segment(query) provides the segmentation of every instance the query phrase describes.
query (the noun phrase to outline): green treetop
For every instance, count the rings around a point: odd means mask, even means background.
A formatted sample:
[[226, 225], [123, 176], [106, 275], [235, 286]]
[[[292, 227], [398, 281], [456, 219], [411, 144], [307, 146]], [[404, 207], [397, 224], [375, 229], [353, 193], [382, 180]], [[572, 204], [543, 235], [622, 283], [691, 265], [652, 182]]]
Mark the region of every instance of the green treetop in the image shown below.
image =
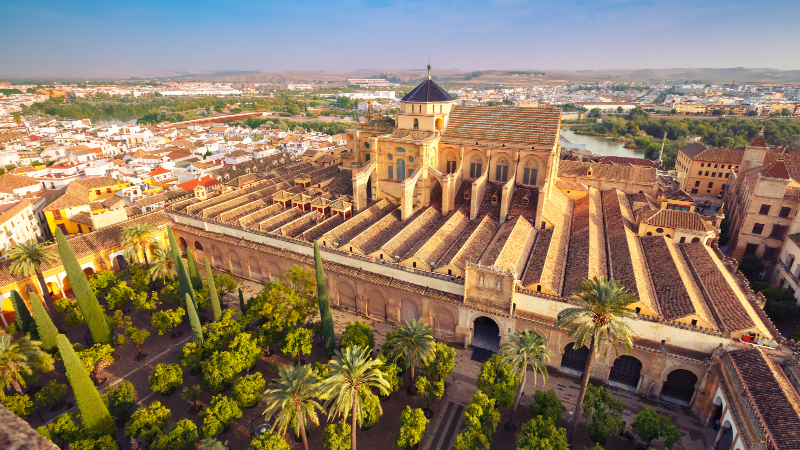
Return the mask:
[[[16, 316], [15, 321], [18, 330], [24, 334], [31, 330], [29, 329], [33, 323], [33, 319], [24, 301], [16, 290], [11, 290], [10, 296], [13, 308]], [[33, 292], [31, 292], [31, 302], [33, 302], [34, 296]]]
[[326, 281], [323, 270], [320, 252], [317, 241], [314, 241], [314, 253], [316, 277], [317, 293], [318, 301], [326, 352], [329, 358], [333, 356], [335, 347], [334, 324], [331, 313]]
[[551, 419], [543, 416], [538, 416], [524, 423], [516, 440], [517, 450], [571, 450], [567, 440], [566, 431], [564, 428], [557, 428]]
[[195, 293], [180, 254], [180, 250], [170, 226], [167, 227], [168, 232], [169, 244], [175, 264], [175, 266], [182, 294], [189, 296], [196, 311], [197, 309], [197, 304], [195, 298]]
[[86, 321], [95, 343], [111, 344], [112, 340], [111, 334], [102, 309], [97, 300], [89, 284], [85, 274], [81, 268], [80, 264], [73, 251], [60, 229], [56, 229], [56, 240], [61, 260], [68, 277], [77, 302]]
[[189, 294], [185, 294], [186, 303], [187, 309], [187, 314], [189, 317], [192, 336], [194, 343], [198, 345], [202, 345], [204, 340], [203, 335], [202, 328], [198, 314], [193, 302]]
[[191, 249], [187, 248], [187, 259], [188, 273], [193, 289], [197, 290], [201, 289], [203, 284], [195, 258]]
[[401, 426], [395, 438], [395, 443], [400, 447], [410, 447], [420, 442], [425, 431], [428, 420], [425, 416], [422, 409], [412, 409], [407, 405], [401, 414]]
[[43, 304], [38, 299], [34, 293], [30, 293], [31, 304], [38, 333], [42, 343], [42, 348], [48, 351], [53, 350], [56, 346], [56, 340], [58, 333], [57, 328], [46, 311]]
[[67, 377], [72, 387], [81, 415], [83, 426], [90, 434], [97, 436], [114, 433], [114, 425], [108, 410], [101, 397], [66, 336], [59, 334], [57, 338], [57, 345], [66, 370]]
[[213, 274], [208, 258], [204, 256], [204, 260], [206, 275], [206, 281], [208, 285], [209, 298], [211, 303], [212, 308], [215, 322], [219, 320], [222, 314], [221, 309], [220, 302], [217, 289], [215, 285]]
[[495, 354], [482, 364], [480, 373], [476, 384], [478, 388], [491, 398], [495, 399], [499, 408], [507, 409], [512, 406], [521, 381], [522, 375], [515, 372], [512, 366], [504, 362], [504, 356], [499, 354]]
[[676, 426], [672, 424], [671, 417], [667, 415], [661, 414], [649, 408], [644, 407], [636, 416], [631, 426], [634, 433], [646, 442], [646, 447], [650, 447], [652, 441], [665, 436], [665, 448], [672, 449], [676, 443], [680, 443], [682, 439], [682, 435]]

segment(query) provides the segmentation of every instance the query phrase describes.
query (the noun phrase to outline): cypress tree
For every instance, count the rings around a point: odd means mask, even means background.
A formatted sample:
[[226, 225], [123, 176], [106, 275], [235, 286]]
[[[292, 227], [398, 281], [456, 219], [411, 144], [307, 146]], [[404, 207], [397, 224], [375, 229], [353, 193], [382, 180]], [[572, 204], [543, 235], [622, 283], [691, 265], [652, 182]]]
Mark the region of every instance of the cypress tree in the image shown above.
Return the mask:
[[112, 344], [112, 337], [104, 313], [93, 292], [74, 252], [60, 229], [56, 229], [56, 240], [60, 257], [72, 287], [76, 300], [81, 311], [84, 316], [95, 343]]
[[189, 297], [189, 294], [186, 294], [187, 315], [189, 316], [192, 337], [194, 342], [198, 347], [203, 345], [203, 336], [201, 324], [199, 318], [197, 311], [194, 307], [194, 304]]
[[[23, 334], [29, 331], [34, 319], [32, 318], [25, 302], [16, 290], [12, 290], [10, 294], [11, 301], [16, 315], [15, 322], [18, 328]], [[32, 292], [30, 296], [34, 296]], [[33, 298], [30, 302], [33, 303]]]
[[215, 285], [213, 274], [207, 257], [204, 256], [204, 260], [206, 275], [206, 281], [208, 286], [209, 292], [209, 296], [210, 302], [212, 306], [214, 321], [218, 321], [221, 316], [221, 306], [219, 298], [217, 289]]
[[39, 337], [42, 343], [42, 348], [49, 351], [56, 347], [57, 341], [58, 331], [44, 307], [44, 306], [32, 291], [30, 295], [30, 302], [32, 306], [34, 316], [33, 317], [38, 331]]
[[64, 334], [58, 334], [57, 339], [57, 345], [66, 370], [66, 374], [71, 386], [81, 413], [81, 420], [84, 428], [90, 436], [99, 436], [115, 433], [115, 427], [111, 417], [100, 395], [74, 350], [70, 342]]
[[330, 309], [330, 306], [325, 277], [324, 275], [320, 252], [317, 241], [314, 241], [314, 254], [317, 284], [317, 290], [319, 305], [323, 337], [326, 351], [328, 357], [333, 357], [335, 346], [334, 325]]
[[193, 288], [185, 267], [183, 264], [178, 245], [173, 233], [171, 227], [167, 227], [168, 232], [168, 236], [171, 252], [174, 260], [179, 282], [181, 293], [187, 295], [191, 298], [195, 310], [197, 310], [197, 305]]
[[242, 314], [246, 314], [246, 305], [243, 297], [243, 293], [241, 289], [242, 288], [238, 288], [238, 294], [240, 307]]
[[191, 250], [192, 249], [187, 248], [188, 273], [192, 286], [194, 290], [198, 290], [202, 288], [202, 281], [197, 265], [196, 261]]

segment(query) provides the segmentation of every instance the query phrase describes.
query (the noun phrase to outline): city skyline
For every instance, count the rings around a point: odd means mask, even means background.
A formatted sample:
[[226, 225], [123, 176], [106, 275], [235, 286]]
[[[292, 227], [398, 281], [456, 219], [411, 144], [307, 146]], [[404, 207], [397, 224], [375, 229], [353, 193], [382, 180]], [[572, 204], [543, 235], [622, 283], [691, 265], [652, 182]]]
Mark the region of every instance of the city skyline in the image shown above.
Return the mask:
[[[313, 70], [352, 70], [361, 68], [424, 67], [429, 57], [436, 68], [469, 70], [496, 69], [589, 70], [700, 67], [756, 67], [788, 70], [800, 68], [790, 55], [800, 40], [792, 36], [775, 39], [772, 34], [754, 32], [753, 17], [765, 17], [773, 30], [789, 29], [800, 10], [800, 4], [776, 0], [756, 3], [711, 1], [698, 5], [689, 1], [646, 5], [624, 0], [599, 3], [573, 0], [552, 4], [518, 1], [473, 2], [351, 1], [334, 3], [312, 2], [300, 4], [289, 3], [143, 2], [136, 6], [86, 1], [65, 9], [51, 1], [34, 5], [9, 2], [0, 6], [0, 12], [6, 17], [17, 17], [0, 31], [0, 37], [17, 44], [1, 51], [0, 73], [43, 73], [58, 75], [169, 70], [234, 70], [257, 71]], [[31, 22], [36, 22], [37, 33], [30, 32]]]

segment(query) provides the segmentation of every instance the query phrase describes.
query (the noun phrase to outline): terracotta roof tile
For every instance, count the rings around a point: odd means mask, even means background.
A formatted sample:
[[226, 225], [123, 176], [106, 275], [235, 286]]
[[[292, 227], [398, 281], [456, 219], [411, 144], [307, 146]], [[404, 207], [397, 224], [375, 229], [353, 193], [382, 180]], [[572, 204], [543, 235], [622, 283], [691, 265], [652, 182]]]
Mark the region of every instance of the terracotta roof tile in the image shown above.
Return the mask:
[[558, 138], [561, 116], [561, 110], [557, 108], [522, 108], [500, 107], [466, 106], [456, 106], [451, 113], [444, 135], [444, 139], [453, 138], [460, 138], [474, 140], [488, 140], [549, 145], [554, 145]]
[[[657, 183], [656, 168], [640, 166], [625, 166], [576, 161], [569, 161], [565, 160], [559, 162], [559, 176], [572, 176], [578, 178], [595, 179], [622, 180], [643, 183]], [[592, 171], [592, 176], [586, 176], [590, 168]]]
[[753, 347], [740, 350], [726, 352], [725, 358], [738, 375], [750, 400], [749, 404], [754, 408], [769, 437], [772, 442], [772, 446], [768, 446], [777, 450], [791, 450], [800, 448], [800, 397], [779, 366], [760, 350]]
[[642, 212], [640, 215], [641, 222], [650, 225], [662, 227], [691, 230], [705, 233], [713, 230], [713, 226], [703, 220], [703, 216], [695, 212], [682, 211], [665, 209], [659, 209]]

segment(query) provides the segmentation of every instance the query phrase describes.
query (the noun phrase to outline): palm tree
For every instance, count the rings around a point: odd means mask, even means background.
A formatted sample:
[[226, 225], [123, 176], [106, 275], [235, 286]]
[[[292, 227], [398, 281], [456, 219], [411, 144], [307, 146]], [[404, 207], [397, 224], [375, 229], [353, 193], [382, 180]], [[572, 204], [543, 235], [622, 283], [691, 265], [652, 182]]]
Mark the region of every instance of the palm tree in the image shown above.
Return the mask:
[[515, 429], [514, 422], [515, 415], [519, 405], [526, 381], [527, 371], [529, 365], [534, 373], [534, 379], [536, 384], [536, 374], [541, 373], [543, 377], [543, 381], [546, 381], [547, 375], [546, 363], [548, 363], [553, 352], [545, 348], [545, 339], [534, 331], [526, 330], [523, 332], [517, 330], [514, 335], [510, 338], [510, 343], [505, 343], [501, 346], [501, 350], [505, 353], [504, 361], [511, 364], [515, 373], [520, 366], [522, 367], [522, 376], [520, 385], [517, 392], [511, 412], [510, 418], [506, 428], [509, 429]]
[[9, 269], [10, 273], [15, 276], [19, 276], [30, 277], [35, 273], [39, 282], [40, 287], [47, 311], [51, 318], [55, 322], [55, 310], [51, 296], [43, 275], [42, 266], [43, 265], [57, 260], [55, 246], [42, 243], [36, 243], [31, 240], [15, 245], [8, 250], [7, 255], [11, 262]]
[[[135, 262], [141, 262], [140, 255], [142, 256], [149, 275], [150, 268], [147, 251], [152, 249], [156, 231], [154, 226], [150, 224], [133, 224], [124, 229], [122, 233], [122, 245], [124, 249], [126, 258]], [[150, 284], [152, 287], [152, 276], [150, 276]]]
[[636, 298], [628, 292], [618, 280], [594, 277], [590, 279], [585, 279], [573, 296], [580, 306], [563, 309], [559, 316], [557, 325], [561, 328], [569, 328], [567, 336], [577, 338], [573, 348], [580, 349], [589, 341], [589, 351], [581, 382], [581, 388], [573, 417], [573, 441], [577, 431], [577, 426], [593, 363], [601, 353], [607, 358], [611, 347], [619, 357], [618, 345], [622, 342], [628, 355], [632, 350], [632, 329], [621, 319], [637, 317], [635, 313], [627, 307], [636, 301]]
[[398, 329], [386, 343], [396, 360], [402, 355], [406, 363], [411, 368], [411, 390], [414, 391], [415, 367], [418, 360], [424, 361], [428, 361], [434, 356], [435, 350], [435, 343], [433, 337], [431, 328], [425, 323], [415, 319], [411, 322], [406, 321], [406, 325]]
[[142, 256], [147, 269], [150, 270], [147, 251], [152, 249], [156, 230], [152, 224], [133, 224], [124, 229], [122, 233], [122, 245], [125, 250], [125, 254], [126, 258], [135, 262], [142, 263]]
[[323, 411], [322, 406], [313, 399], [319, 395], [319, 383], [310, 365], [298, 366], [284, 365], [279, 370], [279, 378], [275, 380], [275, 387], [265, 391], [265, 398], [269, 405], [264, 414], [267, 421], [277, 413], [276, 419], [273, 425], [273, 431], [277, 428], [279, 434], [284, 434], [288, 426], [298, 431], [302, 438], [305, 449], [308, 450], [308, 444], [305, 429], [306, 421], [319, 426], [317, 411]]
[[[44, 352], [41, 348], [41, 342], [31, 340], [28, 336], [24, 336], [15, 341], [7, 334], [0, 331], [0, 380], [4, 389], [12, 386], [17, 393], [22, 394], [22, 389], [25, 385], [24, 376], [30, 375], [35, 371], [51, 371], [54, 363], [52, 356]], [[4, 396], [4, 391], [0, 391], [0, 396]]]
[[169, 244], [162, 244], [161, 241], [156, 239], [153, 243], [151, 251], [153, 265], [149, 270], [149, 275], [155, 279], [161, 279], [165, 282], [172, 279], [176, 273], [175, 260], [173, 259]]
[[340, 415], [344, 421], [351, 414], [351, 449], [356, 450], [356, 429], [363, 421], [362, 403], [363, 399], [362, 392], [369, 392], [372, 387], [377, 387], [381, 395], [388, 395], [390, 385], [384, 378], [380, 368], [382, 361], [375, 359], [370, 359], [369, 354], [365, 349], [359, 346], [349, 346], [342, 352], [337, 350], [329, 365], [330, 371], [327, 377], [319, 386], [320, 397], [326, 399], [324, 407], [330, 407], [329, 415], [332, 419]]

